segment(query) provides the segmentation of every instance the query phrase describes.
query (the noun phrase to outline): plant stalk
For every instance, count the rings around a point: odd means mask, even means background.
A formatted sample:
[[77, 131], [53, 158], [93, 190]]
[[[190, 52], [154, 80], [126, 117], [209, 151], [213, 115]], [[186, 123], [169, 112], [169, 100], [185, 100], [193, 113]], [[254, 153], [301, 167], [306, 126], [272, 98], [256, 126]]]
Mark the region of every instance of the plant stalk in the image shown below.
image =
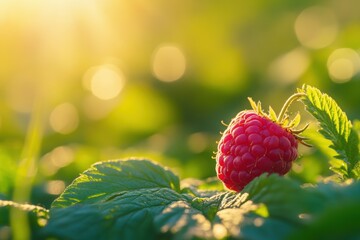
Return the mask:
[[[39, 101], [35, 101], [35, 105], [31, 117], [22, 153], [21, 152], [20, 160], [16, 174], [15, 179], [13, 197], [12, 201], [19, 203], [27, 203], [30, 199], [32, 186], [37, 170], [37, 158], [40, 150], [43, 130], [41, 102]], [[31, 232], [27, 212], [25, 212], [16, 208], [11, 208], [10, 213], [10, 222], [12, 229], [12, 235], [14, 240], [27, 240], [31, 238]]]
[[277, 122], [281, 122], [283, 119], [287, 110], [292, 103], [293, 102], [306, 95], [305, 93], [296, 93], [292, 95], [287, 99], [287, 100], [283, 106], [277, 118]]

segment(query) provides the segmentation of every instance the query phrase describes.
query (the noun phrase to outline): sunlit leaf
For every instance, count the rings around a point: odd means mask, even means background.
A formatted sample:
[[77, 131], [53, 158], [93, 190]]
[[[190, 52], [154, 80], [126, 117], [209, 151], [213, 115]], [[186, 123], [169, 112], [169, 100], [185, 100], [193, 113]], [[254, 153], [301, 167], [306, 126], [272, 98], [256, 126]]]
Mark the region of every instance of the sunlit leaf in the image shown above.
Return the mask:
[[160, 215], [164, 209], [168, 207], [172, 204], [183, 199], [178, 193], [168, 188], [150, 188], [130, 191], [128, 192], [124, 191], [117, 194], [90, 204], [79, 204], [64, 208], [55, 208], [50, 211], [50, 220], [48, 224], [45, 228], [44, 234], [48, 236], [55, 236], [64, 239], [146, 239], [157, 239], [157, 235], [156, 230], [152, 224], [154, 217]]
[[[359, 160], [359, 141], [357, 133], [352, 129], [352, 125], [345, 114], [331, 97], [326, 94], [322, 93], [316, 88], [308, 86], [304, 86], [304, 88], [299, 90], [299, 92], [303, 92], [307, 94], [303, 101], [307, 109], [318, 121], [321, 128], [319, 132], [333, 143], [329, 146], [336, 151], [338, 155], [335, 157], [340, 159], [346, 163], [347, 169], [346, 174], [339, 175], [344, 178], [359, 178], [359, 174], [358, 167], [356, 167]], [[338, 174], [341, 172], [336, 170], [336, 166], [332, 166], [332, 168]]]
[[315, 215], [309, 214], [306, 226], [293, 232], [293, 234], [288, 238], [293, 240], [300, 239], [359, 239], [360, 235], [358, 221], [360, 217], [360, 210], [359, 206], [360, 196], [360, 185], [358, 181], [349, 185], [321, 184], [315, 189], [312, 190], [322, 195], [324, 203], [322, 207], [324, 209]]
[[191, 204], [187, 202], [183, 201], [177, 201], [164, 208], [161, 213], [154, 217], [154, 223], [156, 228], [163, 234], [169, 236], [174, 236], [173, 239], [195, 239], [193, 238], [210, 239], [213, 235], [211, 229], [212, 228], [211, 223], [204, 215], [201, 211], [191, 206]]
[[51, 207], [66, 207], [78, 203], [91, 203], [106, 199], [111, 195], [119, 192], [143, 189], [156, 188], [169, 188], [179, 192], [180, 187], [178, 177], [169, 170], [164, 168], [159, 165], [147, 160], [128, 160], [126, 161], [116, 160], [95, 164], [82, 174], [69, 186], [59, 198], [54, 201]]
[[[112, 161], [102, 162], [94, 165], [65, 190], [50, 210], [49, 220], [42, 232], [42, 236], [49, 238], [54, 237], [58, 239], [206, 239], [252, 239], [256, 240], [267, 239], [285, 239], [297, 232], [304, 234], [309, 230], [309, 223], [319, 220], [318, 216], [332, 216], [337, 197], [341, 196], [341, 201], [351, 201], [360, 198], [360, 186], [358, 182], [347, 185], [323, 184], [316, 186], [301, 187], [296, 181], [274, 174], [270, 175], [264, 174], [256, 178], [239, 193], [209, 189], [199, 189], [198, 186], [204, 186], [213, 180], [187, 180], [182, 183], [183, 189], [178, 189], [178, 179], [171, 171], [149, 161], [132, 159], [127, 161]], [[99, 194], [93, 191], [89, 194], [81, 183], [95, 184], [102, 181], [104, 185], [97, 185], [95, 189]], [[121, 189], [113, 182], [122, 182]], [[128, 174], [124, 174], [125, 169], [129, 170]], [[68, 200], [69, 195], [74, 199]], [[104, 184], [111, 179], [108, 185]], [[86, 196], [94, 198], [89, 200]], [[71, 195], [66, 194], [71, 190]]]

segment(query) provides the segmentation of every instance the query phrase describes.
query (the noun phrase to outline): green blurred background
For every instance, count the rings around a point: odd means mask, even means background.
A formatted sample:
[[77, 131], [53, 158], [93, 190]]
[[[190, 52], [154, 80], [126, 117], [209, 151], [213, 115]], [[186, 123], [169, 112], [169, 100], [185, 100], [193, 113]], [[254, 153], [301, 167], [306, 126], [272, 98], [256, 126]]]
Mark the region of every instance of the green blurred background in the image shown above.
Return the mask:
[[[277, 112], [284, 102], [296, 89], [304, 84], [313, 85], [332, 96], [351, 119], [360, 118], [358, 107], [360, 100], [360, 52], [360, 1], [354, 0], [310, 1], [217, 1], [113, 0], [95, 1], [1, 0], [0, 8], [0, 198], [11, 200], [18, 166], [29, 153], [36, 163], [28, 166], [26, 176], [34, 180], [31, 202], [47, 207], [56, 196], [76, 177], [93, 163], [102, 160], [133, 157], [145, 157], [169, 166], [181, 177], [205, 178], [215, 175], [213, 155], [221, 132], [225, 128], [220, 121], [229, 122], [238, 111], [249, 107], [247, 96], [262, 101], [264, 108], [271, 104]], [[328, 175], [327, 154], [323, 151], [301, 147], [302, 158], [296, 163], [290, 175], [304, 182], [314, 182], [322, 175]], [[299, 102], [290, 107], [292, 112], [304, 109]], [[314, 129], [307, 132], [316, 139]], [[304, 121], [312, 121], [305, 113]]]

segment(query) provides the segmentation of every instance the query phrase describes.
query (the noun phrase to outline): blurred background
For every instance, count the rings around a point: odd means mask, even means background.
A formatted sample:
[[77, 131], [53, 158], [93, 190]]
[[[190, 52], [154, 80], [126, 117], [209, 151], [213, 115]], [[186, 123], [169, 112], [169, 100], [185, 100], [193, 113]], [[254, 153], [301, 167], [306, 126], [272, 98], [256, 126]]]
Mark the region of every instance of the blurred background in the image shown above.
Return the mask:
[[[304, 1], [219, 1], [111, 0], [98, 1], [0, 0], [0, 198], [11, 199], [18, 167], [29, 153], [34, 160], [27, 168], [27, 174], [33, 181], [30, 202], [48, 207], [53, 199], [80, 173], [96, 161], [132, 157], [148, 158], [170, 167], [182, 178], [204, 178], [214, 176], [216, 142], [225, 128], [220, 121], [228, 122], [241, 110], [250, 108], [247, 97], [262, 101], [264, 108], [271, 104], [277, 112], [288, 97], [304, 84], [313, 85], [332, 96], [351, 119], [359, 118], [360, 88], [360, 14], [360, 2], [356, 0]], [[304, 182], [315, 182], [319, 176], [328, 174], [327, 154], [314, 148], [301, 147], [300, 152], [303, 157], [296, 163], [290, 175]], [[303, 111], [301, 103], [294, 103], [290, 112]], [[305, 114], [303, 122], [312, 120]], [[315, 131], [310, 129], [308, 135], [316, 135]], [[3, 226], [0, 234], [7, 234]]]

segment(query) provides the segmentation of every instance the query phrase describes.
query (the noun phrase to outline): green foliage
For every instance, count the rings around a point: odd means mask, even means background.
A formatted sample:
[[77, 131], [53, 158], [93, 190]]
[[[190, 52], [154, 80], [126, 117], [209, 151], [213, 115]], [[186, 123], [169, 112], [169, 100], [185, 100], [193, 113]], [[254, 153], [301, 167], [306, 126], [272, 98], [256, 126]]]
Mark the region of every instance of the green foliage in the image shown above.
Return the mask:
[[331, 168], [335, 173], [339, 174], [340, 177], [344, 179], [353, 178], [360, 178], [359, 153], [359, 140], [358, 135], [352, 126], [345, 113], [340, 108], [334, 99], [315, 88], [310, 86], [305, 86], [297, 91], [307, 94], [303, 100], [307, 110], [317, 119], [321, 127], [320, 132], [325, 138], [329, 139], [333, 143], [329, 146], [336, 151], [338, 155], [334, 156], [342, 161], [340, 162], [334, 162]]
[[66, 206], [70, 206], [79, 202], [84, 203], [91, 203], [110, 198], [121, 192], [132, 190], [158, 188], [169, 188], [175, 191], [179, 191], [179, 179], [170, 171], [164, 169], [158, 165], [149, 162], [145, 160], [130, 160], [126, 161], [109, 161], [95, 164], [74, 181], [66, 190], [52, 205], [53, 207], [58, 208]]
[[[338, 217], [330, 223], [339, 225], [341, 229], [353, 229], [342, 220], [348, 212], [343, 213], [337, 210], [339, 205], [350, 203], [360, 198], [360, 183], [356, 182], [346, 186], [336, 186], [332, 184], [322, 184], [318, 186], [301, 187], [298, 182], [275, 175], [263, 175], [257, 178], [248, 185], [242, 193], [212, 190], [200, 190], [194, 191], [188, 190], [200, 185], [198, 179], [193, 186], [187, 179], [186, 188], [180, 189], [172, 187], [175, 175], [168, 170], [146, 160], [123, 160], [98, 163], [92, 167], [70, 185], [50, 209], [50, 219], [43, 231], [45, 237], [57, 237], [62, 239], [202, 239], [242, 238], [249, 239], [282, 239], [297, 233], [305, 235], [309, 232], [317, 232], [319, 237], [329, 236], [320, 234], [329, 223], [325, 221], [325, 216], [334, 214]], [[87, 195], [91, 198], [84, 197], [86, 191], [82, 183], [97, 185], [96, 189], [101, 193], [107, 192], [112, 194], [103, 194], [99, 197], [92, 198], [93, 194]], [[143, 178], [134, 177], [130, 182], [128, 177], [136, 172], [123, 174], [124, 168], [119, 166], [125, 166], [129, 169], [142, 169]], [[113, 182], [122, 183], [120, 188], [115, 184], [105, 185], [111, 168]], [[90, 172], [94, 173], [96, 167], [96, 178], [88, 178]], [[353, 237], [359, 234], [354, 231], [347, 234]], [[151, 182], [152, 186], [144, 185], [144, 180]], [[314, 222], [318, 228], [312, 227]], [[105, 183], [100, 186], [99, 182]]]
[[[115, 160], [99, 162], [93, 165], [72, 182], [52, 204], [50, 209], [27, 204], [20, 204], [10, 201], [0, 200], [0, 207], [6, 208], [10, 207], [35, 214], [40, 223], [47, 224], [35, 234], [37, 239], [150, 239], [271, 239], [359, 239], [360, 235], [358, 228], [360, 193], [359, 170], [359, 145], [358, 134], [360, 130], [359, 121], [354, 121], [353, 125], [332, 98], [313, 87], [305, 86], [299, 93], [306, 108], [318, 121], [321, 127], [320, 133], [331, 143], [330, 147], [336, 152], [337, 161], [330, 161], [331, 169], [342, 177], [344, 181], [338, 182], [319, 182], [313, 185], [301, 183], [288, 177], [264, 174], [256, 178], [239, 193], [224, 190], [222, 184], [215, 177], [204, 180], [190, 179], [181, 180], [174, 172], [150, 160], [133, 158], [125, 160]], [[301, 115], [297, 115], [290, 125], [299, 123]], [[255, 105], [260, 109], [261, 105]]]
[[325, 205], [319, 205], [321, 210], [316, 216], [309, 215], [311, 221], [302, 229], [292, 233], [289, 239], [338, 239], [357, 239], [360, 237], [359, 226], [358, 222], [360, 217], [359, 198], [360, 194], [359, 181], [354, 184], [349, 185], [351, 186], [342, 187], [338, 185], [328, 184], [321, 184], [316, 190], [320, 192], [325, 201]]

